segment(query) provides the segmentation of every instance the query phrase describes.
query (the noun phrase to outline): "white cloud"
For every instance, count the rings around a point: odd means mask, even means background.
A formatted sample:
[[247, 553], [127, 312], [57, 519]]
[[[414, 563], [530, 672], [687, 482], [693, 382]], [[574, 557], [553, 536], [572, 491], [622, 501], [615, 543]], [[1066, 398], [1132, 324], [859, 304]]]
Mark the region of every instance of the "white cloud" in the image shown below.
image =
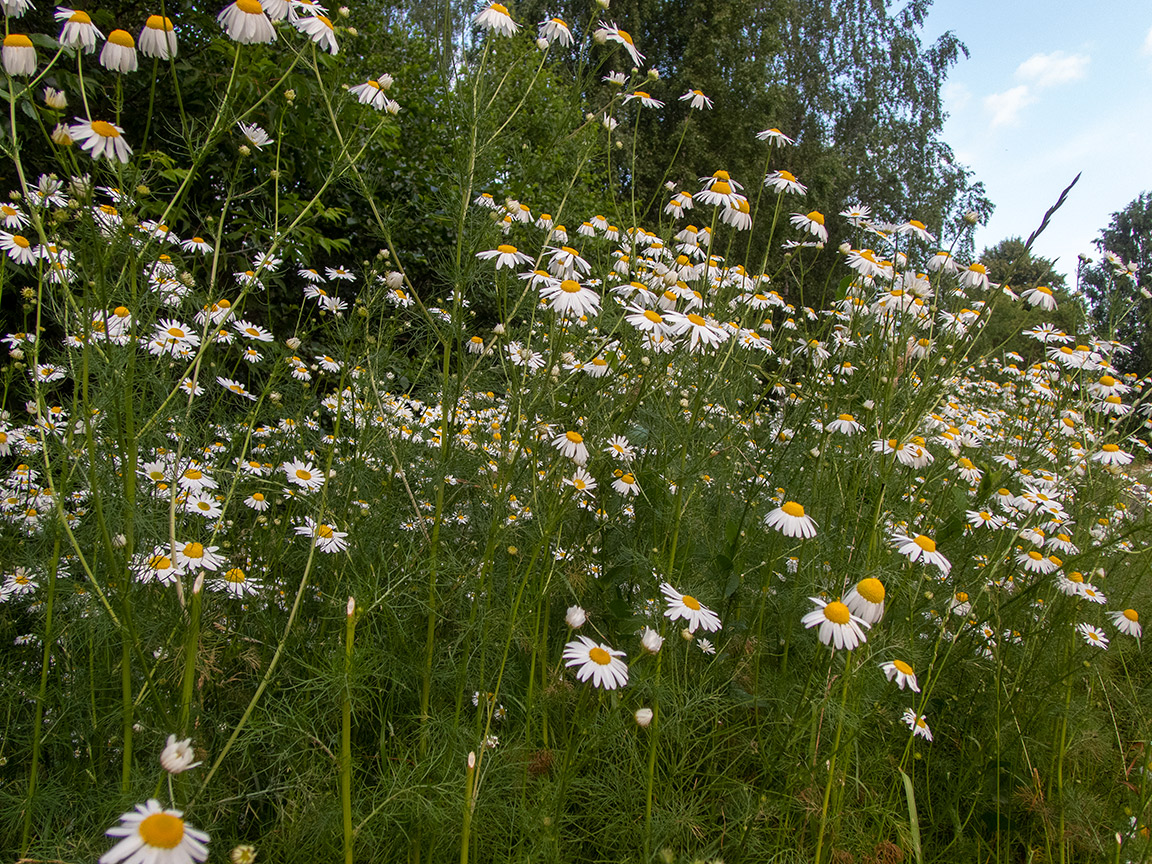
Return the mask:
[[1003, 92], [992, 94], [984, 98], [984, 105], [992, 116], [990, 121], [992, 126], [1010, 125], [1017, 122], [1020, 111], [1026, 106], [1034, 102], [1035, 98], [1026, 85], [1019, 85]]
[[971, 92], [963, 83], [947, 82], [943, 87], [941, 93], [946, 109], [950, 111], [963, 111], [971, 101]]
[[1048, 54], [1036, 53], [1020, 64], [1016, 71], [1017, 79], [1029, 82], [1038, 88], [1043, 88], [1071, 82], [1082, 78], [1086, 73], [1090, 58], [1082, 54], [1068, 55], [1061, 51], [1056, 51]]
[[1142, 53], [1146, 55], [1152, 55], [1152, 29], [1151, 27], [1145, 37], [1142, 48]]

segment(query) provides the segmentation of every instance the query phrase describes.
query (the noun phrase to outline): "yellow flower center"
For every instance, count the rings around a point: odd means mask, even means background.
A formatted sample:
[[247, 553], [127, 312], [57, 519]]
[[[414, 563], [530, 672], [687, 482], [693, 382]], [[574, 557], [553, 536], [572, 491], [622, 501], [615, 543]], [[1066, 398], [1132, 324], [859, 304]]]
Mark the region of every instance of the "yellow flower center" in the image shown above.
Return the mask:
[[155, 813], [142, 820], [137, 829], [140, 837], [147, 846], [155, 848], [173, 849], [180, 845], [184, 836], [184, 821], [178, 817], [168, 813]]
[[1113, 387], [1116, 383], [1116, 379], [1109, 375], [1103, 375], [1099, 380], [1099, 384], [1105, 387]]
[[4, 38], [4, 47], [29, 48], [33, 47], [31, 40], [26, 35], [20, 34], [10, 34]]
[[611, 657], [609, 653], [603, 649], [597, 646], [590, 649], [589, 652], [589, 658], [594, 662], [602, 666], [608, 665], [611, 661]]
[[617, 34], [623, 41], [629, 45], [634, 45], [633, 40], [629, 33], [621, 29], [617, 28]]
[[198, 480], [203, 478], [203, 472], [197, 469], [190, 468], [184, 472], [185, 479], [194, 480]]
[[329, 526], [325, 524], [317, 525], [316, 532], [319, 537], [326, 539], [331, 539], [334, 535], [333, 529]]
[[172, 564], [171, 559], [163, 555], [157, 555], [152, 557], [148, 560], [148, 564], [153, 570], [162, 571], [171, 568]]
[[793, 501], [787, 501], [779, 508], [787, 515], [794, 518], [800, 518], [804, 517], [805, 513], [804, 507], [798, 503]]
[[873, 577], [868, 577], [858, 583], [856, 589], [860, 596], [870, 603], [875, 604], [879, 604], [883, 602], [885, 598], [885, 589], [882, 583], [877, 579]]
[[563, 292], [571, 294], [578, 293], [581, 289], [580, 284], [574, 280], [563, 280], [560, 287]]
[[893, 661], [893, 666], [901, 673], [908, 676], [914, 675], [914, 671], [910, 665], [901, 660], [898, 659]]
[[310, 480], [312, 477], [312, 473], [306, 470], [302, 469], [297, 469], [295, 473], [296, 477], [299, 479], [306, 481]]
[[652, 310], [646, 310], [644, 313], [644, 317], [649, 321], [655, 324], [663, 324], [663, 318], [659, 314]]
[[252, 497], [253, 501], [262, 502], [266, 499], [263, 493], [255, 492], [257, 493], [253, 493]]
[[702, 608], [700, 602], [690, 595], [684, 595], [681, 597], [683, 604], [693, 611], [698, 611]]
[[573, 444], [578, 444], [583, 443], [583, 437], [578, 432], [572, 431], [567, 431], [565, 434], [566, 439]]
[[926, 226], [921, 222], [917, 220], [910, 220], [908, 224], [915, 228], [922, 230], [926, 230]]
[[966, 592], [956, 592], [955, 599], [960, 603], [964, 603], [968, 602], [969, 596]]
[[174, 30], [173, 22], [167, 17], [157, 15], [151, 15], [147, 20], [145, 26], [149, 29], [170, 32]]
[[689, 313], [686, 317], [690, 323], [698, 327], [702, 327], [706, 326], [706, 322], [704, 318], [694, 313]]
[[824, 615], [827, 620], [839, 625], [847, 625], [850, 620], [850, 613], [848, 608], [844, 603], [837, 601], [833, 601], [825, 606], [824, 610]]
[[1030, 550], [1028, 553], [1028, 557], [1034, 561], [1042, 560], [1043, 557], [1041, 553], [1035, 550]]
[[855, 423], [854, 416], [850, 414], [842, 414], [838, 416], [838, 420], [846, 422]]
[[202, 544], [198, 542], [194, 542], [186, 545], [183, 550], [184, 555], [189, 558], [202, 558], [204, 554], [204, 548]]
[[820, 225], [825, 225], [825, 218], [823, 214], [817, 211], [812, 211], [807, 214], [807, 219]]
[[922, 534], [916, 536], [914, 539], [914, 543], [926, 552], [932, 553], [936, 551], [936, 544], [934, 540]]
[[712, 185], [712, 192], [721, 195], [730, 195], [732, 191], [731, 187], [727, 182], [719, 181]]
[[1130, 608], [1123, 611], [1123, 617], [1132, 622], [1137, 622], [1139, 617], [1137, 612], [1133, 609]]
[[987, 273], [985, 266], [979, 263], [974, 263], [970, 265], [969, 270], [982, 275]]
[[113, 315], [118, 318], [124, 319], [130, 315], [130, 311], [127, 307], [121, 306], [117, 306], [113, 311]]
[[125, 30], [117, 29], [110, 32], [107, 38], [108, 42], [122, 47], [131, 49], [135, 47], [135, 42], [133, 37]]
[[629, 473], [626, 473], [621, 476], [620, 481], [628, 485], [631, 485], [635, 483], [635, 478], [633, 474]]
[[779, 178], [789, 182], [796, 182], [796, 178], [791, 172], [784, 170], [780, 170], [778, 173]]
[[1067, 575], [1067, 581], [1079, 584], [1083, 584], [1084, 578], [1082, 574], [1078, 571], [1073, 571]]
[[72, 13], [69, 19], [69, 23], [87, 24], [91, 24], [91, 17], [85, 12], [77, 10]]
[[1114, 453], [1120, 451], [1118, 445], [1109, 443], [1102, 446], [1104, 452], [1110, 453]]
[[92, 121], [91, 127], [94, 132], [104, 138], [119, 138], [121, 134], [115, 126], [105, 121]]
[[242, 583], [246, 581], [246, 576], [243, 570], [239, 568], [231, 568], [224, 574], [224, 578], [229, 582], [236, 584]]
[[263, 14], [263, 9], [260, 0], [236, 0], [236, 8], [247, 14], [258, 15]]

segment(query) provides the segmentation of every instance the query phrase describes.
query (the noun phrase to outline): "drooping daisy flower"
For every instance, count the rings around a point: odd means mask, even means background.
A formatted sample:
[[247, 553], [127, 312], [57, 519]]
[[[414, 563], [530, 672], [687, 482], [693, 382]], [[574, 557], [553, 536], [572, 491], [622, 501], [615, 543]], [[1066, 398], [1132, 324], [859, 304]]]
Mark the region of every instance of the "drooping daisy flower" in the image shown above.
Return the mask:
[[574, 430], [569, 430], [555, 437], [552, 442], [553, 446], [561, 452], [566, 458], [570, 458], [578, 465], [583, 466], [588, 460], [588, 451], [582, 435]]
[[1103, 649], [1107, 648], [1109, 641], [1103, 630], [1095, 627], [1087, 623], [1081, 623], [1076, 626], [1077, 631], [1082, 635], [1088, 645]]
[[1057, 304], [1052, 289], [1046, 286], [1036, 286], [1022, 292], [1021, 296], [1030, 306], [1037, 306], [1046, 311], [1052, 311], [1057, 308]]
[[817, 524], [811, 517], [806, 515], [804, 507], [795, 501], [787, 501], [772, 511], [765, 517], [764, 524], [768, 527], [778, 530], [786, 536], [791, 537], [811, 538], [815, 536]]
[[496, 270], [506, 267], [512, 269], [524, 264], [531, 262], [531, 258], [527, 255], [518, 251], [517, 247], [506, 244], [501, 244], [494, 250], [489, 250], [477, 253], [476, 257], [482, 260], [496, 260]]
[[880, 665], [889, 681], [894, 681], [902, 691], [907, 685], [913, 692], [920, 692], [913, 668], [902, 660], [897, 659]]
[[832, 646], [837, 650], [852, 650], [867, 641], [863, 629], [871, 626], [861, 618], [852, 614], [846, 604], [838, 601], [828, 602], [816, 597], [808, 598], [819, 607], [803, 616], [802, 622], [806, 629], [819, 625], [818, 637], [826, 645]]
[[4, 38], [0, 55], [5, 71], [12, 76], [29, 76], [35, 73], [37, 61], [34, 45], [27, 35], [20, 34], [10, 34]]
[[83, 149], [89, 152], [93, 159], [106, 158], [110, 161], [117, 160], [126, 164], [133, 151], [123, 137], [123, 129], [117, 125], [100, 120], [92, 121], [84, 120], [69, 126], [69, 133], [73, 140], [80, 143]]
[[690, 108], [698, 110], [711, 109], [713, 106], [712, 100], [707, 97], [702, 91], [693, 89], [687, 92], [682, 96], [678, 100], [689, 102]]
[[370, 105], [378, 110], [383, 110], [388, 102], [386, 91], [391, 85], [393, 80], [390, 75], [386, 74], [375, 80], [370, 80], [349, 89], [349, 93], [357, 98], [361, 104]]
[[574, 43], [574, 37], [568, 25], [562, 19], [554, 17], [541, 22], [539, 26], [539, 38], [550, 44], [554, 41], [559, 42], [562, 47], [571, 47]]
[[917, 220], [911, 220], [896, 227], [896, 233], [902, 235], [911, 235], [931, 244], [936, 238], [928, 231], [924, 223]]
[[708, 632], [713, 632], [721, 628], [721, 622], [719, 617], [692, 596], [680, 593], [668, 583], [662, 583], [661, 590], [665, 596], [668, 607], [664, 613], [672, 622], [683, 618], [687, 623], [687, 629], [691, 632], [695, 632], [698, 628]]
[[880, 580], [874, 577], [867, 577], [859, 582], [851, 590], [843, 601], [852, 613], [865, 621], [870, 625], [878, 622], [884, 614], [885, 589]]
[[923, 737], [931, 743], [933, 739], [925, 718], [922, 714], [918, 714], [911, 709], [906, 709], [903, 716], [903, 720], [913, 732], [915, 736]]
[[110, 32], [99, 59], [100, 64], [111, 71], [124, 73], [137, 71], [138, 63], [134, 38], [126, 31], [119, 28]]
[[625, 652], [612, 649], [605, 644], [599, 644], [585, 636], [578, 636], [576, 640], [566, 644], [562, 655], [567, 667], [579, 667], [576, 672], [578, 680], [586, 681], [591, 677], [593, 686], [609, 690], [628, 685], [628, 669], [626, 664], [621, 658], [626, 656]]
[[638, 51], [630, 34], [616, 26], [614, 21], [610, 26], [601, 21], [597, 30], [594, 34], [594, 38], [599, 42], [610, 41], [622, 45], [629, 55], [635, 66], [640, 66], [645, 56]]
[[787, 192], [802, 195], [806, 194], [806, 187], [800, 183], [794, 175], [788, 171], [784, 170], [780, 170], [769, 173], [765, 179], [765, 185], [780, 193]]
[[627, 496], [635, 496], [639, 494], [640, 490], [638, 482], [633, 474], [629, 472], [625, 472], [618, 475], [612, 484], [613, 489], [620, 494]]
[[934, 540], [921, 533], [913, 537], [896, 530], [891, 536], [891, 541], [895, 544], [899, 553], [906, 556], [912, 562], [923, 560], [924, 564], [934, 564], [946, 575], [951, 569], [951, 563], [943, 555], [936, 551], [936, 544]]
[[317, 14], [301, 16], [295, 20], [294, 24], [298, 30], [307, 35], [322, 49], [327, 51], [335, 57], [339, 50], [335, 37], [334, 28], [331, 21], [324, 15]]
[[851, 414], [840, 414], [837, 418], [825, 425], [825, 431], [842, 434], [851, 437], [865, 429]]
[[816, 237], [820, 242], [825, 243], [829, 240], [824, 215], [818, 211], [812, 211], [806, 214], [794, 213], [790, 218], [791, 224], [802, 231], [806, 231]]
[[62, 46], [78, 48], [85, 53], [91, 54], [95, 52], [97, 40], [104, 38], [102, 33], [94, 25], [88, 13], [81, 11], [58, 7], [54, 18], [63, 24], [58, 40]]
[[774, 127], [755, 134], [756, 138], [761, 141], [767, 141], [776, 146], [787, 146], [795, 144], [794, 140], [784, 134], [778, 129]]
[[1121, 450], [1118, 445], [1111, 443], [1107, 443], [1102, 446], [1101, 450], [1090, 457], [1091, 461], [1096, 461], [1106, 466], [1122, 466], [1130, 464], [1134, 458], [1132, 454]]
[[121, 823], [107, 830], [107, 836], [123, 838], [99, 859], [99, 864], [191, 864], [205, 861], [208, 855], [208, 835], [184, 822], [181, 811], [163, 809], [157, 800], [151, 799], [119, 817]]
[[225, 29], [229, 38], [241, 44], [272, 43], [276, 38], [276, 31], [263, 9], [260, 0], [236, 0], [218, 15], [217, 20]]
[[648, 92], [638, 90], [633, 93], [625, 96], [623, 102], [626, 104], [634, 100], [638, 100], [644, 107], [653, 108], [658, 108], [663, 107], [664, 103], [654, 98]]
[[163, 60], [167, 60], [177, 55], [177, 41], [173, 23], [169, 18], [159, 15], [150, 15], [147, 20], [139, 35], [139, 50], [142, 55]]
[[1129, 608], [1121, 611], [1115, 611], [1108, 613], [1114, 625], [1124, 634], [1140, 639], [1142, 635], [1142, 627], [1139, 621], [1138, 613], [1133, 609]]
[[474, 17], [474, 24], [480, 28], [489, 30], [500, 36], [512, 36], [519, 30], [519, 26], [512, 19], [506, 7], [499, 3], [492, 3]]

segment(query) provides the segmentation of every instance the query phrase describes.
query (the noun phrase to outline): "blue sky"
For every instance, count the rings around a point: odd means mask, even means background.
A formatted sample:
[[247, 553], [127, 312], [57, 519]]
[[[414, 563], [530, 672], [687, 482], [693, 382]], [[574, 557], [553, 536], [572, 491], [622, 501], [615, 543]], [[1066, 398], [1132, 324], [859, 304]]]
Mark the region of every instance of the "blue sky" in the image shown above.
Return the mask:
[[1084, 174], [1035, 246], [1035, 253], [1059, 260], [1057, 269], [1071, 275], [1079, 252], [1095, 257], [1092, 242], [1114, 213], [1143, 191], [1152, 191], [1152, 4], [1123, 0], [1094, 4], [1024, 0], [936, 0], [923, 30], [925, 45], [950, 29], [967, 45], [971, 56], [954, 66], [943, 94], [949, 116], [943, 135], [959, 159], [983, 181], [997, 211], [976, 234], [977, 250], [1012, 235], [1027, 236], [1038, 224], [1044, 212], [1079, 171]]

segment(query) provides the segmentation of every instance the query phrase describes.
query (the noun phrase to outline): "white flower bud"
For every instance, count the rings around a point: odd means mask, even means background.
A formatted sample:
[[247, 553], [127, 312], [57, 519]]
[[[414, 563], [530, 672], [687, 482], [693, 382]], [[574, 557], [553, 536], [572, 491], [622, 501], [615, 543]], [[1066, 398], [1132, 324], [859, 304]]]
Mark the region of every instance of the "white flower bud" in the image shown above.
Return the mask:
[[567, 609], [565, 620], [568, 626], [573, 629], [579, 629], [587, 621], [587, 614], [579, 605], [573, 605]]
[[645, 627], [642, 632], [641, 637], [642, 648], [646, 653], [655, 654], [659, 652], [663, 644], [664, 639], [656, 630]]
[[652, 709], [648, 708], [641, 708], [636, 710], [634, 717], [635, 717], [635, 721], [640, 727], [645, 728], [649, 726], [652, 721], [654, 715]]
[[546, 39], [542, 38], [538, 38], [535, 43], [538, 50], [542, 51], [546, 51], [549, 47], [549, 43]]
[[191, 739], [186, 739], [178, 742], [174, 734], [170, 734], [167, 738], [167, 743], [160, 757], [161, 765], [169, 774], [179, 774], [200, 764], [194, 761], [195, 757], [191, 744]]

